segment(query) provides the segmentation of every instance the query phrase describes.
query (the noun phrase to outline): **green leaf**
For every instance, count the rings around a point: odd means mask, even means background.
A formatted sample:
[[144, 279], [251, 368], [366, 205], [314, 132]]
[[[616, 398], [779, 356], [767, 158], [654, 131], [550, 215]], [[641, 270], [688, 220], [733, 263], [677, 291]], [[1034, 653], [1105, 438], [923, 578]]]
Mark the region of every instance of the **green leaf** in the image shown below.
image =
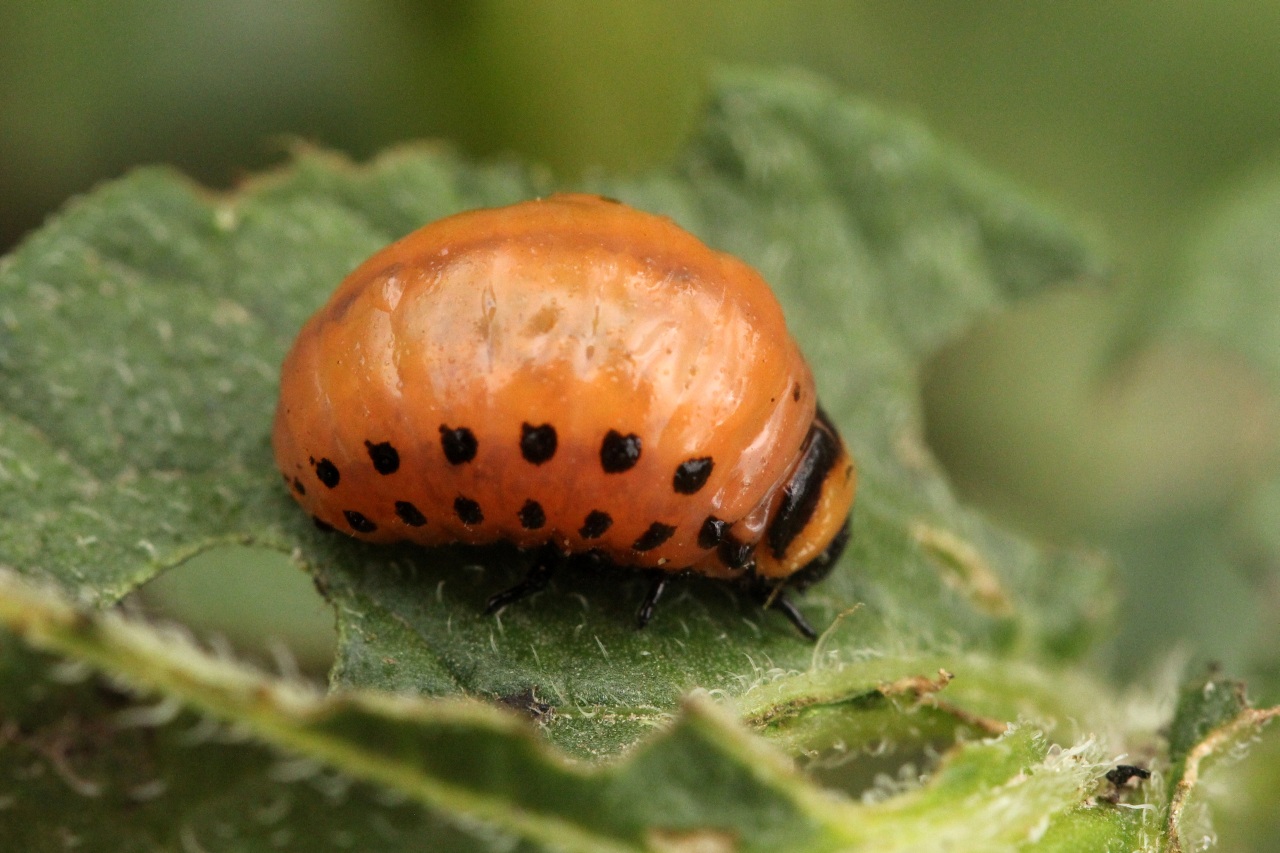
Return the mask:
[[[493, 847], [512, 835], [532, 849], [682, 849], [698, 843], [744, 849], [914, 849], [929, 836], [1030, 849], [1066, 849], [1084, 839], [1133, 850], [1146, 818], [1095, 802], [1107, 756], [1148, 744], [1140, 725], [1110, 744], [1079, 739], [1077, 725], [1109, 730], [1120, 710], [1102, 686], [1064, 666], [1084, 654], [1111, 612], [1108, 567], [1095, 557], [1037, 546], [958, 504], [923, 442], [918, 382], [923, 358], [976, 320], [1030, 294], [1105, 273], [1074, 232], [916, 127], [801, 76], [738, 74], [722, 79], [700, 130], [673, 166], [633, 178], [597, 177], [584, 187], [672, 217], [708, 242], [752, 262], [773, 285], [816, 372], [823, 402], [857, 455], [861, 478], [852, 546], [834, 573], [801, 603], [823, 634], [814, 646], [719, 582], [687, 580], [644, 632], [632, 628], [642, 583], [629, 573], [566, 572], [543, 594], [491, 618], [480, 613], [487, 596], [522, 575], [527, 558], [511, 548], [378, 548], [317, 531], [278, 482], [268, 441], [280, 360], [303, 322], [350, 269], [382, 245], [430, 220], [465, 208], [506, 203], [560, 189], [544, 173], [516, 165], [475, 166], [437, 147], [403, 148], [358, 168], [327, 154], [302, 150], [286, 168], [218, 197], [163, 169], [141, 170], [72, 204], [0, 264], [0, 565], [50, 586], [37, 590], [5, 575], [0, 618], [19, 635], [368, 785], [327, 812], [312, 793], [297, 794], [300, 844], [373, 820], [442, 836], [458, 849]], [[216, 659], [160, 631], [69, 605], [66, 596], [106, 609], [164, 570], [226, 543], [277, 549], [307, 568], [336, 614], [340, 642], [329, 699]], [[90, 765], [123, 793], [62, 821], [73, 832], [134, 808], [147, 813], [137, 831], [115, 826], [119, 847], [197, 843], [209, 850], [268, 832], [243, 805], [280, 792], [261, 748], [229, 743], [218, 779], [231, 793], [214, 801], [191, 785], [202, 753], [182, 751], [182, 727], [161, 720], [154, 744], [118, 734], [103, 697], [90, 688], [19, 695], [7, 713], [23, 721], [17, 763], [58, 737], [48, 720], [66, 720], [76, 744], [105, 716], [111, 739]], [[880, 749], [948, 755], [931, 783], [877, 803], [855, 804], [796, 773], [782, 753], [822, 762]], [[147, 806], [131, 794], [147, 765], [176, 780], [176, 806]], [[42, 813], [44, 802], [24, 792], [14, 826]], [[18, 651], [3, 675], [16, 685], [31, 656]], [[535, 712], [537, 729], [495, 708], [495, 703]], [[388, 794], [411, 803], [406, 812], [379, 805]], [[839, 783], [861, 791], [871, 776]]]
[[1211, 673], [1208, 678], [1191, 678], [1183, 685], [1168, 737], [1170, 762], [1177, 768], [1184, 762], [1188, 754], [1207, 734], [1234, 719], [1248, 706], [1244, 684], [1238, 681], [1217, 676]]
[[[29, 850], [51, 850], [71, 841], [90, 851], [164, 846], [216, 850], [309, 844], [407, 849], [429, 837], [434, 849], [508, 849], [514, 836], [533, 849], [600, 851], [701, 849], [746, 851], [839, 850], [1133, 849], [1150, 828], [1146, 811], [1121, 811], [1094, 799], [1104, 765], [1097, 743], [1062, 751], [1029, 727], [955, 748], [927, 784], [899, 794], [889, 787], [861, 804], [821, 791], [798, 774], [782, 756], [730, 723], [705, 697], [689, 701], [675, 724], [616, 763], [592, 767], [558, 756], [515, 716], [470, 700], [427, 700], [355, 691], [329, 696], [208, 656], [180, 635], [167, 635], [117, 615], [74, 608], [51, 589], [42, 589], [0, 573], [0, 623], [29, 643], [73, 656], [76, 666], [52, 666], [5, 642], [7, 749], [0, 757], [0, 767], [26, 782], [0, 799], [0, 830]], [[165, 699], [153, 705], [106, 681], [86, 681], [85, 662]], [[294, 753], [277, 757], [243, 742], [239, 730]], [[59, 786], [70, 788], [88, 807], [69, 810]], [[179, 702], [210, 719], [179, 713]], [[51, 690], [51, 680], [81, 684]], [[79, 715], [95, 710], [96, 724]]]
[[[552, 188], [539, 174], [513, 166], [474, 166], [435, 148], [395, 151], [360, 169], [323, 154], [301, 152], [292, 166], [225, 197], [212, 197], [165, 170], [140, 171], [74, 204], [20, 247], [0, 271], [0, 491], [0, 562], [110, 604], [153, 575], [219, 543], [255, 543], [300, 555], [337, 611], [341, 638], [335, 685], [489, 697], [534, 694], [557, 710], [550, 735], [581, 754], [612, 754], [673, 712], [680, 696], [695, 686], [738, 695], [770, 671], [805, 669], [812, 652], [781, 619], [758, 611], [718, 584], [689, 582], [643, 633], [630, 625], [640, 586], [630, 577], [567, 575], [537, 599], [491, 619], [479, 613], [486, 596], [520, 576], [525, 558], [509, 550], [375, 548], [318, 534], [281, 488], [267, 446], [278, 364], [297, 329], [347, 271], [376, 248], [426, 221], [464, 208], [511, 202]], [[736, 75], [722, 82], [697, 136], [675, 167], [633, 179], [598, 179], [592, 188], [673, 217], [711, 243], [755, 264], [775, 287], [818, 376], [822, 400], [853, 446], [862, 475], [853, 546], [833, 577], [810, 594], [803, 606], [819, 626], [857, 605], [866, 612], [840, 629], [839, 648], [864, 648], [901, 658], [906, 649], [1065, 658], [1083, 651], [1107, 611], [1106, 573], [1097, 561], [1044, 551], [957, 505], [921, 440], [918, 367], [922, 356], [977, 318], [1038, 289], [1099, 274], [1098, 264], [1074, 234], [915, 127], [803, 77]], [[897, 678], [919, 674], [907, 654]]]
[[[476, 702], [433, 702], [352, 692], [325, 699], [306, 687], [269, 679], [243, 666], [210, 658], [178, 637], [168, 637], [110, 614], [94, 615], [75, 610], [54, 596], [0, 575], [0, 620], [29, 642], [66, 653], [230, 723], [239, 724], [270, 743], [290, 747], [314, 766], [298, 765], [304, 779], [316, 774], [316, 758], [352, 777], [371, 780], [422, 805], [434, 806], [561, 849], [595, 851], [640, 849], [656, 826], [674, 833], [707, 827], [752, 840], [749, 849], [820, 849], [819, 836], [832, 835], [831, 816], [814, 813], [826, 799], [803, 783], [777, 758], [722, 724], [715, 709], [695, 704], [661, 742], [640, 751], [615, 771], [578, 768], [548, 751], [516, 717]], [[11, 718], [26, 717], [30, 749], [64, 749], [90, 736], [67, 718], [66, 744], [47, 744], [54, 736], [39, 715], [21, 710]], [[210, 781], [238, 789], [245, 783], [237, 776], [262, 774], [261, 750], [243, 750]], [[121, 710], [101, 738], [120, 736], [121, 717], [157, 726], [176, 715], [177, 704]], [[49, 764], [84, 797], [98, 797], [102, 784], [92, 782], [60, 755], [49, 755]], [[128, 776], [129, 770], [98, 760], [94, 770], [105, 775]], [[159, 755], [166, 773], [176, 764], [190, 776], [190, 754], [178, 762]], [[180, 749], [181, 728], [167, 731], [163, 750]], [[140, 787], [116, 778], [118, 803]], [[188, 790], [178, 802], [199, 812], [200, 796]], [[154, 832], [172, 835], [176, 829], [156, 813]], [[153, 754], [159, 750], [130, 738], [122, 747]], [[659, 790], [651, 786], [655, 777], [666, 782]], [[147, 833], [136, 826], [129, 832], [145, 838]], [[238, 836], [245, 821], [233, 821]], [[126, 751], [113, 758], [123, 764]]]
[[[136, 696], [115, 680], [97, 676], [81, 662], [58, 661], [32, 653], [10, 633], [0, 634], [0, 716], [5, 720], [4, 749], [0, 751], [0, 834], [7, 848], [32, 853], [53, 853], [70, 847], [87, 853], [153, 850], [200, 850], [211, 851], [287, 849], [418, 851], [427, 837], [434, 851], [469, 851], [511, 844], [512, 835], [472, 822], [465, 825], [382, 787], [357, 780], [313, 759], [287, 754], [213, 718], [182, 709], [176, 699]], [[512, 849], [540, 850], [531, 844]]]
[[[1190, 679], [1183, 688], [1170, 732], [1171, 788], [1168, 810], [1168, 850], [1174, 853], [1204, 848], [1201, 839], [1212, 838], [1207, 806], [1215, 793], [1218, 798], [1234, 787], [1226, 769], [1239, 761], [1265, 728], [1280, 715], [1280, 706], [1259, 709], [1251, 706], [1246, 697], [1243, 684], [1211, 675], [1207, 678]], [[1274, 809], [1262, 810], [1262, 817], [1274, 819]], [[1266, 799], [1274, 806], [1274, 791]]]

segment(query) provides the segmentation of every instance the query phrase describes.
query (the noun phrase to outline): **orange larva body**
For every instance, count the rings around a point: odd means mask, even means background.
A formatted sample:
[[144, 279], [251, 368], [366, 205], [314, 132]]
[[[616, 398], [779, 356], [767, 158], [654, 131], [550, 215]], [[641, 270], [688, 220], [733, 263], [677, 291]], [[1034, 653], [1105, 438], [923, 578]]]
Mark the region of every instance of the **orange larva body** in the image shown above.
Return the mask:
[[[592, 196], [562, 195], [503, 208], [472, 211], [434, 222], [382, 250], [356, 269], [303, 329], [286, 360], [273, 438], [277, 463], [303, 506], [319, 521], [369, 542], [552, 544], [567, 554], [596, 550], [620, 565], [782, 580], [821, 558], [845, 527], [854, 488], [853, 466], [838, 437], [818, 412], [812, 374], [787, 330], [780, 307], [763, 279], [743, 262], [708, 248], [669, 220]], [[796, 472], [816, 432], [830, 446], [806, 489], [810, 506], [783, 548], [763, 547], [781, 506], [794, 499]]]

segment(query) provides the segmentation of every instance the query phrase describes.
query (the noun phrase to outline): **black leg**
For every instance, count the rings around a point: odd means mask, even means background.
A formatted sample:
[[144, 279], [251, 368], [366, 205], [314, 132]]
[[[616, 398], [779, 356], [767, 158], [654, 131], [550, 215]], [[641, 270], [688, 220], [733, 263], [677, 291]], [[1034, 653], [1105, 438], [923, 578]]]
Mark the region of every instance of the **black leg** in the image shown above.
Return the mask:
[[817, 639], [817, 633], [794, 604], [788, 599], [784, 593], [778, 593], [770, 600], [766, 600], [765, 605], [782, 612], [802, 635], [812, 642]]
[[637, 629], [643, 629], [651, 619], [657, 604], [663, 593], [671, 575], [664, 571], [659, 570], [651, 573], [652, 579], [652, 584], [643, 603], [637, 613]]
[[538, 550], [526, 575], [520, 582], [509, 588], [492, 595], [486, 603], [485, 614], [490, 615], [510, 604], [527, 597], [545, 588], [549, 582], [555, 570], [563, 560], [563, 556], [557, 549], [549, 545]]

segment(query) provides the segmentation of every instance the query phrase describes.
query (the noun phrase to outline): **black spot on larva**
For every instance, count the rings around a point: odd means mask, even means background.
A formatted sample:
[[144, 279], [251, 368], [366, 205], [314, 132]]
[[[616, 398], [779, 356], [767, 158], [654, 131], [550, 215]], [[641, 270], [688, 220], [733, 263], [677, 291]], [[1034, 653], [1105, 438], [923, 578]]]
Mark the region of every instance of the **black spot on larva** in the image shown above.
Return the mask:
[[483, 522], [484, 517], [480, 506], [476, 501], [459, 495], [454, 502], [454, 510], [459, 519], [465, 524], [469, 526], [477, 525]]
[[534, 426], [524, 422], [520, 442], [521, 452], [525, 460], [536, 465], [540, 465], [553, 457], [557, 448], [557, 435], [553, 426], [549, 424]]
[[641, 552], [652, 550], [669, 540], [675, 532], [675, 527], [658, 522], [654, 522], [632, 545], [633, 550]]
[[531, 499], [526, 501], [518, 513], [518, 516], [522, 526], [526, 529], [533, 530], [542, 528], [546, 522], [545, 512], [540, 504]]
[[578, 532], [585, 539], [592, 539], [599, 538], [611, 527], [613, 520], [608, 513], [598, 510], [592, 510], [586, 517], [583, 525]]
[[678, 466], [673, 478], [673, 488], [677, 493], [686, 494], [693, 494], [697, 492], [704, 486], [712, 471], [714, 464], [712, 457], [703, 457], [686, 460]]
[[405, 524], [415, 527], [419, 527], [426, 524], [426, 518], [416, 506], [410, 502], [406, 501], [395, 501], [395, 511], [397, 515]]
[[793, 385], [792, 394], [793, 400], [797, 402], [801, 399], [801, 388], [798, 382]]
[[603, 441], [600, 453], [602, 468], [607, 473], [620, 473], [628, 470], [635, 466], [641, 455], [641, 438], [634, 433], [623, 435], [615, 430], [610, 430], [606, 435]]
[[366, 440], [365, 444], [374, 467], [377, 472], [384, 475], [392, 474], [398, 470], [400, 463], [398, 452], [388, 441], [376, 444]]
[[328, 458], [323, 458], [314, 463], [316, 476], [325, 486], [331, 489], [338, 485], [340, 478], [340, 473], [336, 466]]
[[476, 455], [478, 445], [475, 436], [467, 427], [451, 428], [446, 425], [440, 425], [440, 429], [442, 447], [446, 458], [453, 465], [463, 464], [472, 461]]
[[351, 528], [356, 531], [362, 533], [373, 533], [377, 528], [376, 524], [358, 511], [350, 510], [344, 510], [343, 514]]
[[750, 562], [754, 552], [754, 548], [752, 544], [740, 542], [731, 534], [725, 536], [719, 544], [718, 555], [722, 563], [732, 569], [741, 569]]
[[715, 547], [721, 542], [729, 526], [728, 522], [708, 515], [700, 529], [697, 542], [700, 548], [709, 549]]
[[305, 495], [305, 488], [301, 480], [295, 477], [292, 481], [292, 487], [295, 492], [300, 495]]
[[328, 523], [316, 516], [312, 516], [312, 520], [315, 527], [322, 532], [331, 532], [335, 529]]

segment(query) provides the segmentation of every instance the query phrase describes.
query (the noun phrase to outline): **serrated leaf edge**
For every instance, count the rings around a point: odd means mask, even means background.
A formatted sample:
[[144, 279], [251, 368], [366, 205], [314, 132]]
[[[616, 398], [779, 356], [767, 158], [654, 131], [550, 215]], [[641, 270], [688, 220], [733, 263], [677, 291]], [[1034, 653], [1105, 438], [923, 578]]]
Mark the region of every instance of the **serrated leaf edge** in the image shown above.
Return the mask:
[[1247, 708], [1227, 723], [1212, 730], [1188, 752], [1184, 761], [1183, 772], [1176, 784], [1170, 801], [1167, 827], [1169, 847], [1169, 853], [1180, 853], [1193, 848], [1184, 844], [1181, 833], [1183, 817], [1191, 797], [1197, 790], [1203, 765], [1210, 759], [1221, 756], [1233, 745], [1260, 733], [1265, 726], [1275, 719], [1280, 718], [1280, 705], [1262, 709]]
[[[132, 620], [116, 612], [100, 612], [72, 605], [56, 587], [34, 585], [11, 571], [0, 569], [0, 624], [32, 645], [81, 661], [143, 689], [161, 692], [203, 713], [246, 726], [261, 740], [322, 760], [355, 777], [401, 791], [422, 804], [483, 821], [557, 850], [609, 853], [632, 853], [646, 848], [594, 832], [564, 818], [433, 778], [407, 760], [399, 762], [325, 729], [323, 723], [348, 711], [395, 723], [428, 723], [470, 726], [523, 744], [546, 766], [562, 774], [604, 782], [627, 762], [593, 766], [576, 763], [537, 738], [530, 727], [515, 716], [473, 699], [433, 699], [360, 691], [325, 696], [309, 685], [272, 677], [242, 663], [215, 657], [198, 648], [187, 635]], [[840, 837], [852, 803], [810, 784], [779, 751], [742, 730], [705, 695], [686, 698], [678, 721], [740, 763], [753, 778], [785, 799], [826, 838]], [[656, 742], [651, 741], [630, 754], [632, 758]]]

